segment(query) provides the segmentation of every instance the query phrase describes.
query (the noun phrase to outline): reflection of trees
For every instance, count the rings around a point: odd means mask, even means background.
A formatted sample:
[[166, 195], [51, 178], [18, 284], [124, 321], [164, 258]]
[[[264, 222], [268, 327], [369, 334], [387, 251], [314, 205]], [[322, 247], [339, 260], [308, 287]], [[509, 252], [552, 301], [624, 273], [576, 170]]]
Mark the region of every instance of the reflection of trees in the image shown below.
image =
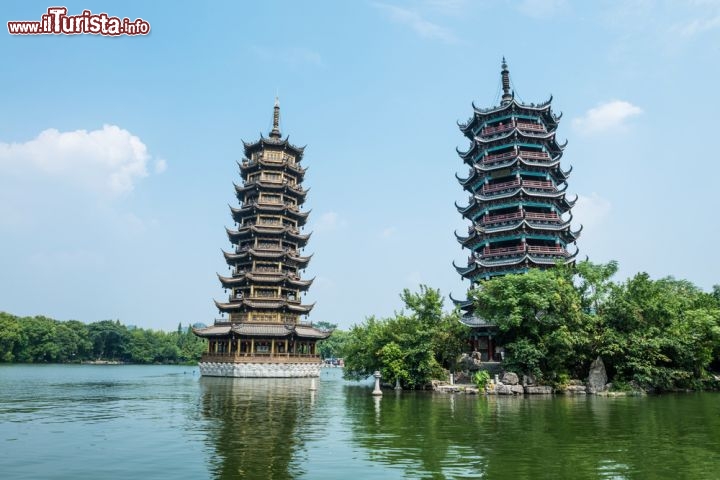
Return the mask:
[[309, 383], [308, 379], [239, 379], [202, 377], [201, 382], [201, 413], [208, 422], [207, 429], [207, 439], [214, 451], [211, 455], [211, 470], [217, 479], [244, 478], [294, 478], [304, 473], [300, 466], [290, 464], [294, 453], [302, 446], [299, 432], [311, 416], [311, 394], [308, 390]]
[[367, 389], [361, 392], [347, 386], [346, 407], [352, 421], [353, 441], [367, 451], [368, 460], [404, 471], [402, 475], [414, 478], [589, 478], [669, 478], [682, 471], [689, 478], [712, 478], [716, 474], [707, 471], [709, 459], [720, 459], [717, 433], [720, 429], [716, 398], [710, 393], [695, 398], [670, 396], [641, 398], [532, 398], [481, 397], [461, 395], [451, 396], [418, 392], [386, 393], [376, 406]]

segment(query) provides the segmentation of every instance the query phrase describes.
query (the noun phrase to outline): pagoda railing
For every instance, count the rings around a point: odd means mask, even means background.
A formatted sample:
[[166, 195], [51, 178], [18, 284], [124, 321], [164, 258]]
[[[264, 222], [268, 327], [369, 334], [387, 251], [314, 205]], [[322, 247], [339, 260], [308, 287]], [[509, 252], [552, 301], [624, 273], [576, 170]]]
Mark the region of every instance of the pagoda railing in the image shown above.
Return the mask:
[[521, 150], [519, 153], [520, 156], [526, 159], [546, 160], [550, 160], [550, 155], [546, 152]]
[[510, 189], [522, 186], [532, 189], [550, 190], [554, 190], [554, 184], [550, 181], [543, 181], [520, 179], [516, 179], [512, 181], [494, 184], [485, 184], [482, 188], [482, 193], [486, 194]]
[[538, 246], [528, 245], [528, 253], [547, 254], [564, 254], [566, 253], [565, 249], [561, 246]]
[[513, 151], [497, 154], [486, 155], [482, 160], [482, 164], [488, 165], [499, 162], [505, 160], [515, 158], [517, 155], [517, 151]]
[[550, 213], [525, 212], [525, 218], [529, 220], [536, 220], [557, 221], [559, 218], [558, 214], [554, 212]]
[[526, 251], [524, 245], [518, 245], [520, 246], [506, 247], [501, 247], [493, 248], [487, 247], [483, 248], [482, 253], [482, 257], [491, 256], [502, 256], [513, 255], [523, 253]]
[[533, 189], [550, 190], [554, 190], [555, 187], [552, 181], [546, 181], [528, 180], [522, 179], [522, 187], [527, 187]]
[[522, 130], [541, 132], [545, 133], [547, 131], [544, 125], [536, 123], [522, 122], [518, 121], [520, 122], [517, 122], [517, 127]]
[[483, 224], [487, 224], [503, 222], [522, 218], [523, 216], [522, 212], [518, 211], [513, 213], [496, 215], [487, 215], [483, 216], [482, 221]]
[[488, 135], [500, 133], [511, 130], [515, 127], [514, 122], [506, 124], [500, 124], [496, 126], [492, 127], [486, 127], [481, 130], [481, 135]]
[[520, 179], [516, 179], [508, 182], [499, 183], [495, 184], [484, 184], [482, 188], [482, 193], [490, 193], [505, 190], [512, 188], [519, 187], [521, 183]]
[[314, 363], [319, 362], [320, 358], [319, 354], [271, 353], [263, 353], [255, 352], [254, 354], [244, 353], [227, 352], [229, 353], [207, 353], [202, 355], [201, 362], [216, 363], [226, 363], [230, 362], [247, 363]]

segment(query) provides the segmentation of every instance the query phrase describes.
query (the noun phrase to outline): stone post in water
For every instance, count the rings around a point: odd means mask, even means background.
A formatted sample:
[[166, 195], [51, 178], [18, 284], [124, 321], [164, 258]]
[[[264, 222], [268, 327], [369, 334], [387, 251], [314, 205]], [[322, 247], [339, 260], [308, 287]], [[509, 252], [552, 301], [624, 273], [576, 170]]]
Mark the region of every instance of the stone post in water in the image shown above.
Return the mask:
[[382, 392], [380, 388], [380, 381], [381, 375], [379, 371], [375, 371], [373, 375], [375, 378], [375, 386], [372, 395], [382, 395]]

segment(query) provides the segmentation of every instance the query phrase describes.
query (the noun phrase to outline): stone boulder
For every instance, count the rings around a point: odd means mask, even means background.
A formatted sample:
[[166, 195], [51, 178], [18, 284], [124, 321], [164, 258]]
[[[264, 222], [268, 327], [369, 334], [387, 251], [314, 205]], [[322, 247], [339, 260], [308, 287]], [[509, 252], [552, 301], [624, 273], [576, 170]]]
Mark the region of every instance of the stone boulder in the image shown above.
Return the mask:
[[583, 395], [587, 393], [586, 388], [584, 385], [570, 385], [565, 388], [565, 393], [573, 395]]
[[596, 393], [604, 391], [607, 383], [608, 383], [608, 379], [604, 363], [599, 355], [591, 364], [587, 384], [587, 389], [588, 393]]
[[516, 385], [520, 382], [519, 381], [518, 375], [512, 372], [505, 372], [502, 377], [501, 381], [505, 384], [510, 385]]
[[548, 386], [526, 386], [523, 391], [527, 394], [551, 394], [554, 392], [553, 391], [552, 387]]

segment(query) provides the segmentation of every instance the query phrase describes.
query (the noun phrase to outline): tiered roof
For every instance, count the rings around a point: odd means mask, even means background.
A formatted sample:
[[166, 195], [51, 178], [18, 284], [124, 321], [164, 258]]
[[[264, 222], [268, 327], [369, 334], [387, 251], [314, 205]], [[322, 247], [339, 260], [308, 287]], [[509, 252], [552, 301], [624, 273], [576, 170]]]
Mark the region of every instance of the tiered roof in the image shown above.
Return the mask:
[[310, 213], [301, 209], [308, 192], [301, 185], [306, 169], [300, 165], [305, 148], [293, 145], [281, 135], [279, 126], [280, 110], [276, 99], [272, 129], [268, 137], [261, 135], [258, 141], [251, 143], [243, 142], [245, 158], [238, 164], [243, 183], [234, 187], [240, 206], [230, 206], [230, 212], [236, 226], [225, 230], [234, 248], [230, 251], [222, 251], [231, 272], [229, 276], [218, 275], [221, 285], [230, 293], [227, 301], [214, 301], [218, 310], [230, 316], [216, 321], [216, 325], [195, 332], [205, 337], [236, 335], [282, 337], [293, 335], [302, 338], [325, 338], [329, 334], [300, 323], [299, 316], [308, 314], [314, 306], [301, 303], [301, 297], [314, 280], [301, 278], [301, 271], [308, 266], [311, 256], [301, 254], [311, 235], [300, 232]]
[[[571, 251], [570, 246], [575, 244], [581, 230], [571, 230], [571, 210], [577, 200], [566, 198], [567, 181], [572, 169], [564, 170], [560, 168], [560, 161], [567, 142], [559, 143], [555, 135], [562, 115], [553, 114], [551, 106], [552, 97], [541, 104], [527, 104], [518, 100], [510, 89], [510, 79], [507, 64], [503, 58], [501, 74], [503, 92], [500, 105], [485, 109], [478, 108], [473, 103], [473, 115], [467, 122], [459, 125], [460, 130], [471, 142], [466, 151], [457, 150], [460, 157], [470, 168], [467, 177], [456, 176], [460, 184], [470, 195], [466, 206], [455, 204], [462, 216], [471, 222], [467, 236], [455, 234], [462, 246], [471, 250], [466, 267], [454, 265], [460, 275], [474, 282], [500, 275], [525, 272], [530, 268], [542, 268], [556, 264], [573, 262], [578, 252], [576, 247]], [[466, 310], [472, 305], [466, 300], [455, 302]]]

